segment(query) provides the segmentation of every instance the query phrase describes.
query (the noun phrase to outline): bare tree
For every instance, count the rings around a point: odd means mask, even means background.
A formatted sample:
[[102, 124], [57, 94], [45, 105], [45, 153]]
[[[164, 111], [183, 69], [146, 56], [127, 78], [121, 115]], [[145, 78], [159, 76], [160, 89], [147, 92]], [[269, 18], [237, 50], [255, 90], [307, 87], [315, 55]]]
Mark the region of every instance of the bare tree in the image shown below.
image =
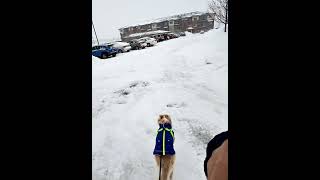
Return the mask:
[[92, 26], [94, 30], [96, 38], [96, 39], [99, 46], [99, 41], [97, 35], [93, 22], [92, 20]]
[[92, 37], [92, 45], [96, 45], [96, 41], [93, 35]]
[[213, 19], [218, 22], [223, 23], [225, 26], [225, 30], [224, 30], [226, 33], [228, 21], [228, 0], [210, 0], [208, 4], [209, 10], [212, 15]]

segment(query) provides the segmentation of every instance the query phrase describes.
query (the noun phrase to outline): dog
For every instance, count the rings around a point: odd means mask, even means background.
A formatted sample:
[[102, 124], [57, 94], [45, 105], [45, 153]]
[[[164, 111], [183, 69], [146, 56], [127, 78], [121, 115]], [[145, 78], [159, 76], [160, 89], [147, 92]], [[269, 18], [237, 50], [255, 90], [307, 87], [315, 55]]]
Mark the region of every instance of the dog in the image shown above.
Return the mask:
[[[159, 128], [157, 132], [157, 135], [155, 148], [153, 153], [155, 158], [156, 163], [159, 171], [161, 167], [161, 180], [172, 180], [175, 161], [176, 155], [175, 157], [175, 152], [173, 146], [175, 138], [174, 137], [174, 133], [172, 130], [172, 121], [169, 115], [165, 114], [161, 115], [160, 114], [158, 120]], [[165, 143], [163, 143], [163, 139], [165, 139]], [[161, 161], [161, 166], [160, 164]]]

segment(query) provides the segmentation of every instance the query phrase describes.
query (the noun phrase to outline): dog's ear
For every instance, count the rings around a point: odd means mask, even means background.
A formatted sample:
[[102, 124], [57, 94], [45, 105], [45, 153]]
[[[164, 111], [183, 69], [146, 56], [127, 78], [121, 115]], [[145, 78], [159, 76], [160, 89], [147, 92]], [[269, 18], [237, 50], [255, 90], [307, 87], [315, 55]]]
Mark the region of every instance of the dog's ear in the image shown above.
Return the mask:
[[167, 114], [163, 116], [170, 121], [171, 121], [171, 117]]
[[168, 119], [171, 125], [172, 125], [172, 121], [170, 116], [167, 114], [165, 115], [164, 115], [166, 119]]
[[158, 117], [157, 121], [160, 125], [160, 122], [163, 117], [162, 115], [159, 115], [159, 119]]

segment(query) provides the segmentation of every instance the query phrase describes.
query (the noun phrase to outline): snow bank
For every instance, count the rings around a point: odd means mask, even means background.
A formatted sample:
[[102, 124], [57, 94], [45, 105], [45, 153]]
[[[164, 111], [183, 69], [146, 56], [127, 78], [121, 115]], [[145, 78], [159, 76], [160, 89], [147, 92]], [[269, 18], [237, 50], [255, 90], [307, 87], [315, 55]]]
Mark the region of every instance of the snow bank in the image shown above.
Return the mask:
[[164, 113], [171, 115], [176, 138], [175, 145], [176, 157], [176, 164], [174, 172], [174, 180], [192, 180], [205, 179], [203, 168], [206, 145], [211, 138], [228, 128], [228, 43], [228, 35], [220, 29], [212, 30], [202, 34], [188, 34], [187, 36], [162, 42], [153, 47], [121, 54], [116, 57], [103, 60], [93, 57], [92, 66], [93, 76], [92, 93], [92, 121], [93, 133], [92, 146], [93, 180], [149, 180], [157, 177], [156, 166], [152, 154], [155, 142], [155, 137], [158, 126], [156, 122], [159, 114]]

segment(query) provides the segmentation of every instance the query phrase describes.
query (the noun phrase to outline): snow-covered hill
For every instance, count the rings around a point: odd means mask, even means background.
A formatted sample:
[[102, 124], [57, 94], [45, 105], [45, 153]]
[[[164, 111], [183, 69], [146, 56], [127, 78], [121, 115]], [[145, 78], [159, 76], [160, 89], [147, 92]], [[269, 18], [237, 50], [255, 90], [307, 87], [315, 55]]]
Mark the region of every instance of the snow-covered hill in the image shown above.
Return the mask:
[[93, 75], [92, 117], [93, 135], [92, 153], [93, 172], [92, 176], [93, 180], [146, 180], [157, 179], [156, 167], [152, 153], [154, 148], [156, 131], [158, 127], [157, 120], [159, 114], [166, 113], [172, 117], [175, 135], [176, 164], [174, 174], [174, 180], [204, 180], [203, 164], [206, 145], [211, 138], [228, 128], [228, 43], [228, 36], [222, 28], [209, 31], [204, 34], [187, 34], [187, 36], [159, 43], [154, 47], [122, 54], [116, 57], [103, 60], [93, 57], [92, 67]]

